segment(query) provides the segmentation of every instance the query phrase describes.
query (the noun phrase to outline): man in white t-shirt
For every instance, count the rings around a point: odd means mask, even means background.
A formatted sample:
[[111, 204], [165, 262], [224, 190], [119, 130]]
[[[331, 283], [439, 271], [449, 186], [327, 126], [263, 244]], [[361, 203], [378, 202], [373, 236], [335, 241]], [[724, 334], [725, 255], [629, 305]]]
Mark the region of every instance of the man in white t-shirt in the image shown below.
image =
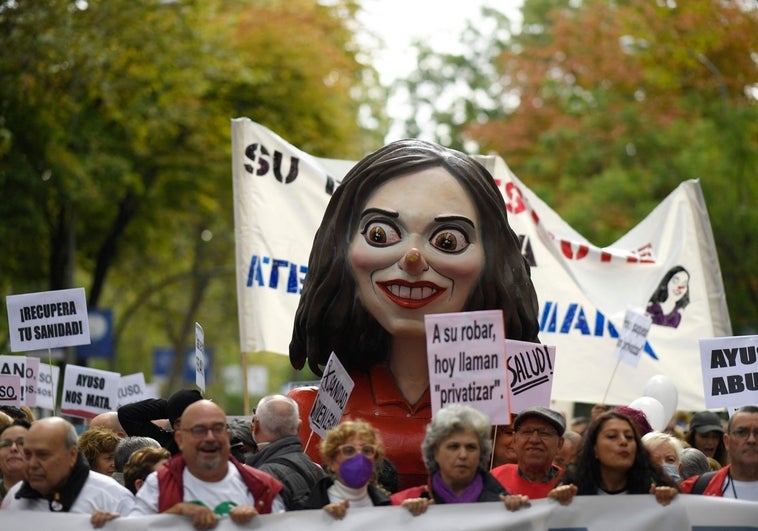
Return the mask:
[[61, 417], [47, 417], [34, 422], [24, 438], [23, 449], [26, 459], [25, 480], [14, 485], [3, 500], [2, 509], [80, 513], [93, 515], [91, 521], [95, 527], [100, 527], [107, 521], [130, 511], [134, 503], [132, 493], [110, 477], [90, 470], [85, 458], [79, 451], [77, 434], [74, 426]]
[[181, 417], [181, 428], [175, 432], [175, 438], [181, 452], [168, 461], [165, 466], [148, 476], [137, 494], [136, 502], [129, 516], [163, 513], [183, 515], [191, 519], [196, 529], [207, 529], [215, 526], [220, 518], [227, 515], [237, 524], [247, 523], [257, 514], [281, 512], [285, 510], [283, 501], [280, 495], [281, 483], [267, 474], [238, 462], [230, 453], [230, 431], [227, 426], [225, 413], [219, 406], [209, 400], [200, 400], [187, 407]]

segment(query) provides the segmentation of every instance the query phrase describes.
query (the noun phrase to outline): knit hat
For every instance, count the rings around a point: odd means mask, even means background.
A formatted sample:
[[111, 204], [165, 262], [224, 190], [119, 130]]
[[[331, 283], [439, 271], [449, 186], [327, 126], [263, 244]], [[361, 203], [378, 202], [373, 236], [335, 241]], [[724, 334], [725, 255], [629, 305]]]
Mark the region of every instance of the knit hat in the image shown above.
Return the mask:
[[178, 391], [169, 397], [167, 401], [167, 415], [171, 425], [173, 426], [176, 421], [180, 418], [183, 412], [190, 404], [203, 399], [203, 398], [199, 391], [195, 389], [184, 389]]

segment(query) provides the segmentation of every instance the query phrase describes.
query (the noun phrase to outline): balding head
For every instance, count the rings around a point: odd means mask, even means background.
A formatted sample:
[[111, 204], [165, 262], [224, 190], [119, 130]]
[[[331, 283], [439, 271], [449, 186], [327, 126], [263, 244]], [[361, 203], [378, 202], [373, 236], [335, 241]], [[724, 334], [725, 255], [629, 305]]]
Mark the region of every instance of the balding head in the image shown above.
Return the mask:
[[180, 430], [175, 433], [175, 439], [183, 455], [188, 471], [203, 481], [216, 482], [224, 478], [228, 468], [231, 433], [227, 426], [225, 412], [216, 404], [209, 400], [199, 400], [188, 406], [181, 415]]
[[77, 433], [73, 425], [60, 417], [47, 417], [34, 422], [26, 435], [24, 445], [24, 453], [27, 461], [25, 475], [31, 487], [40, 492], [43, 496], [47, 496], [62, 486], [65, 481], [69, 476], [76, 462], [79, 451], [77, 445]]
[[300, 422], [298, 406], [294, 400], [284, 395], [269, 395], [260, 400], [253, 416], [252, 430], [256, 442], [271, 442], [287, 436], [293, 436], [297, 435]]
[[117, 412], [105, 412], [94, 417], [90, 422], [90, 428], [96, 428], [101, 427], [110, 429], [117, 433], [119, 437], [123, 438], [127, 435], [119, 421]]

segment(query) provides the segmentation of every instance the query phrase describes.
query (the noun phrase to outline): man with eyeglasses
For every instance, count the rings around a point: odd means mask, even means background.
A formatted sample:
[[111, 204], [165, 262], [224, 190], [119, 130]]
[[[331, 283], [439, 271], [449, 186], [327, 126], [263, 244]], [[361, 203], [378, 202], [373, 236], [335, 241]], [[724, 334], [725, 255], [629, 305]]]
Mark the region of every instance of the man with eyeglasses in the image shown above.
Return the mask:
[[699, 494], [758, 502], [758, 406], [748, 405], [740, 408], [730, 417], [723, 438], [729, 458], [729, 464], [714, 472], [710, 472], [689, 478], [680, 484], [681, 491], [685, 493]]
[[129, 516], [163, 513], [183, 515], [191, 519], [195, 529], [208, 529], [214, 527], [221, 517], [228, 517], [237, 524], [246, 524], [257, 514], [282, 512], [286, 509], [280, 495], [281, 483], [267, 474], [239, 462], [230, 453], [231, 433], [227, 426], [225, 412], [211, 400], [199, 400], [188, 406], [181, 415], [180, 428], [175, 433], [175, 439], [181, 453], [176, 455], [157, 471], [150, 474], [137, 494], [136, 503]]
[[564, 470], [552, 463], [564, 442], [562, 435], [565, 431], [565, 420], [560, 413], [545, 407], [530, 407], [520, 412], [513, 424], [515, 435], [513, 446], [517, 455], [517, 463], [502, 465], [491, 470], [491, 474], [503, 485], [510, 494], [526, 495], [531, 499], [545, 498], [552, 488], [556, 487]]

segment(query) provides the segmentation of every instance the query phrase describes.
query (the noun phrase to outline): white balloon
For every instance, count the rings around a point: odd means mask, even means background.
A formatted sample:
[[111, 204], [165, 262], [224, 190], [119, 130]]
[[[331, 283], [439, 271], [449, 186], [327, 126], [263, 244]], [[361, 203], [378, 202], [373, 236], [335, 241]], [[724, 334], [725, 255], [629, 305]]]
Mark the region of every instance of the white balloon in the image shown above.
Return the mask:
[[678, 391], [671, 378], [665, 375], [659, 374], [650, 378], [646, 384], [643, 391], [642, 396], [652, 397], [659, 401], [662, 405], [664, 409], [664, 421], [667, 425], [676, 412], [678, 401]]
[[642, 411], [645, 415], [651, 427], [656, 431], [662, 431], [665, 427], [667, 422], [664, 416], [664, 409], [662, 404], [657, 399], [647, 396], [643, 396], [634, 400], [628, 407]]

